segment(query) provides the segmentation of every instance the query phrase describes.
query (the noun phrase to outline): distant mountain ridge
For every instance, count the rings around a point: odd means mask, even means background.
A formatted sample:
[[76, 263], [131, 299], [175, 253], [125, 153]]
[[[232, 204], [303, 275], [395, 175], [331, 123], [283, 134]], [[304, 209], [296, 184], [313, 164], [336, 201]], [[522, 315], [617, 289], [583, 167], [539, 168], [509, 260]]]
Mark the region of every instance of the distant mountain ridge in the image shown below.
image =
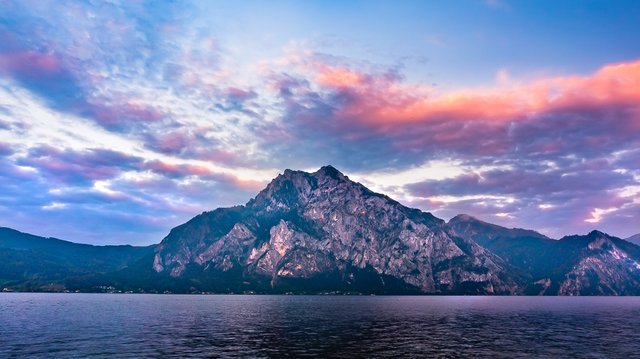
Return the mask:
[[420, 294], [517, 294], [540, 295], [640, 295], [640, 246], [596, 231], [584, 236], [570, 236], [554, 240], [532, 230], [506, 228], [465, 215], [459, 215], [446, 222], [426, 212], [406, 207], [384, 195], [376, 193], [353, 181], [333, 167], [326, 166], [313, 173], [286, 170], [245, 205], [205, 212], [172, 230], [158, 245], [146, 247], [82, 245], [55, 239], [33, 236], [0, 227], [0, 286], [10, 290], [45, 291], [52, 290], [162, 292], [187, 293], [211, 292], [220, 293], [331, 293]]
[[640, 245], [640, 233], [637, 234], [632, 236], [625, 239], [627, 241], [635, 244]]
[[125, 268], [128, 264], [136, 261], [153, 251], [154, 246], [142, 247], [136, 247], [128, 245], [110, 246], [97, 246], [75, 243], [53, 238], [47, 238], [24, 233], [10, 228], [0, 227], [0, 288], [9, 287], [18, 290], [34, 291], [45, 290], [57, 291], [64, 287], [65, 282], [89, 275], [112, 272]]
[[593, 231], [584, 236], [577, 235], [564, 237], [559, 240], [554, 240], [534, 231], [518, 229], [510, 229], [484, 222], [467, 215], [459, 215], [450, 220], [449, 224], [456, 233], [466, 238], [471, 239], [493, 252], [514, 266], [530, 274], [532, 279], [525, 289], [525, 294], [560, 295], [640, 295], [640, 247], [626, 241], [598, 231]]

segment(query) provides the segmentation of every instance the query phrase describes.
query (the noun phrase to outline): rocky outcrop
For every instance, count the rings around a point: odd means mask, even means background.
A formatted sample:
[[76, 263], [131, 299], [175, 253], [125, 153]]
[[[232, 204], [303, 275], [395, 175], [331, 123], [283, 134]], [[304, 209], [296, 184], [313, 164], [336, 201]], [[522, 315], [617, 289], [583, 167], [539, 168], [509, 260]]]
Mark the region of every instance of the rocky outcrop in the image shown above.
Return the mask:
[[523, 280], [500, 258], [472, 241], [455, 235], [445, 222], [428, 213], [406, 207], [386, 196], [372, 192], [361, 184], [352, 181], [330, 165], [314, 173], [287, 170], [244, 206], [219, 209], [201, 214], [185, 224], [174, 229], [157, 247], [153, 267], [155, 271], [177, 278], [206, 276], [208, 285], [215, 285], [216, 281], [242, 283], [242, 289], [269, 292], [294, 291], [298, 292], [347, 291], [387, 293], [517, 294]]
[[566, 237], [560, 241], [567, 241], [580, 242], [582, 247], [575, 256], [575, 260], [571, 268], [565, 275], [558, 291], [558, 295], [640, 295], [640, 248], [621, 240], [598, 231], [594, 231], [585, 236], [578, 236]]
[[468, 239], [472, 239], [501, 257], [520, 270], [531, 275], [531, 279], [523, 291], [527, 294], [547, 295], [640, 295], [640, 247], [633, 244], [598, 231], [594, 231], [584, 236], [568, 236], [558, 240], [553, 240], [533, 231], [518, 229], [510, 229], [484, 222], [467, 215], [460, 215], [453, 218], [449, 223], [455, 233]]

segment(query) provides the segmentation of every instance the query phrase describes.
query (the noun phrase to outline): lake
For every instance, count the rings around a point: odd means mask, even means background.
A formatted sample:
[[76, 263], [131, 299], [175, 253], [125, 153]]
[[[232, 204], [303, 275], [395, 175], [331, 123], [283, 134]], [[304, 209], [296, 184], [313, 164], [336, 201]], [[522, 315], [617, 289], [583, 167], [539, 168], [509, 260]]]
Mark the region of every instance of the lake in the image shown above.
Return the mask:
[[400, 296], [309, 296], [68, 294], [4, 293], [0, 295], [0, 357], [120, 357], [124, 358], [141, 357], [382, 357], [544, 357], [631, 358], [640, 356], [640, 297], [510, 297]]

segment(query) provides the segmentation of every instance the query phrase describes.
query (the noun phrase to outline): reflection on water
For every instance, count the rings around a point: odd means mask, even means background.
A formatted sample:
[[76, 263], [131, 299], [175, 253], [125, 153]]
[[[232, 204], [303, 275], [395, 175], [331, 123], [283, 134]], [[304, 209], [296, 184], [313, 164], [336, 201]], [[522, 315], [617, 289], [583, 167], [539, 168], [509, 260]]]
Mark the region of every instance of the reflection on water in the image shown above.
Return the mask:
[[283, 296], [224, 296], [69, 294], [42, 294], [8, 293], [0, 295], [0, 357], [191, 357], [446, 357], [637, 357], [640, 353], [640, 297], [431, 297]]

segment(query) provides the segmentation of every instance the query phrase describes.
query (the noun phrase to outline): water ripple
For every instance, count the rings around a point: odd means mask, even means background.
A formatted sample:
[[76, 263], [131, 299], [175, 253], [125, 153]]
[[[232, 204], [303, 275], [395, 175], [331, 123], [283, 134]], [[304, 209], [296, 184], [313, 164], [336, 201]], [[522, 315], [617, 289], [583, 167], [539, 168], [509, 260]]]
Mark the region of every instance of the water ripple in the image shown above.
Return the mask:
[[558, 357], [587, 358], [638, 357], [640, 350], [640, 298], [630, 297], [621, 298], [497, 297], [381, 297], [299, 296], [200, 296], [154, 295], [44, 294], [9, 293], [0, 295], [0, 357], [128, 358], [133, 357], [196, 358], [369, 357], [501, 358]]

